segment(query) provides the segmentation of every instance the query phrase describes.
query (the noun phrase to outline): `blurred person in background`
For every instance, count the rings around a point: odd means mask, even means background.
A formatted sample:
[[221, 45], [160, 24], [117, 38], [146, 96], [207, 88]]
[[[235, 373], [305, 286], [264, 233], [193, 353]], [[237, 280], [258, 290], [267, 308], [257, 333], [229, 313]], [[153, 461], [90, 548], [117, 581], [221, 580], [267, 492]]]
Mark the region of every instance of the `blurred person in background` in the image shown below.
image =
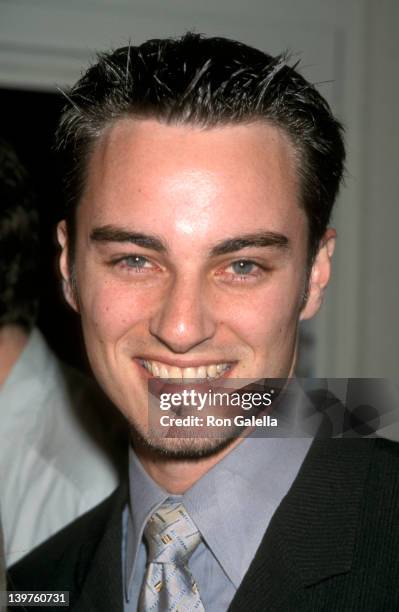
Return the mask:
[[[98, 389], [87, 378], [58, 361], [35, 324], [38, 309], [39, 261], [38, 219], [30, 180], [11, 145], [0, 139], [0, 503], [6, 564], [10, 565], [52, 534], [103, 499], [114, 489], [118, 481], [119, 466], [117, 442], [117, 427]], [[106, 428], [107, 439], [103, 434]]]

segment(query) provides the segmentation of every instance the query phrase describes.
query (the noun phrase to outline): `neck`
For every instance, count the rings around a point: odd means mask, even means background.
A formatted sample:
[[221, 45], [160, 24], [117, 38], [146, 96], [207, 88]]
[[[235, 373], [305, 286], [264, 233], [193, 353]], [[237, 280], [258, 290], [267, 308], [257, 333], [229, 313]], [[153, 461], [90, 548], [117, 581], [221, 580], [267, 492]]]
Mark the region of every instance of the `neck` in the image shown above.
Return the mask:
[[134, 443], [135, 452], [146, 471], [156, 483], [172, 494], [183, 494], [190, 488], [212, 468], [216, 464], [243, 440], [242, 436], [236, 439], [226, 447], [210, 456], [197, 459], [191, 459], [177, 458], [173, 459], [166, 457], [155, 451], [142, 445], [135, 438]]
[[1, 327], [0, 328], [0, 386], [3, 385], [11, 370], [21, 354], [27, 343], [29, 335], [20, 325], [6, 325]]
[[[132, 439], [135, 452], [141, 463], [146, 471], [155, 482], [172, 494], [183, 494], [239, 444], [253, 431], [254, 427], [248, 427], [243, 434], [236, 438], [227, 446], [210, 456], [197, 459], [190, 459], [178, 458], [172, 459], [156, 451], [145, 445], [132, 433]], [[294, 376], [295, 365], [296, 361], [297, 347], [295, 347], [292, 363], [287, 376], [283, 377], [286, 381], [290, 381]]]

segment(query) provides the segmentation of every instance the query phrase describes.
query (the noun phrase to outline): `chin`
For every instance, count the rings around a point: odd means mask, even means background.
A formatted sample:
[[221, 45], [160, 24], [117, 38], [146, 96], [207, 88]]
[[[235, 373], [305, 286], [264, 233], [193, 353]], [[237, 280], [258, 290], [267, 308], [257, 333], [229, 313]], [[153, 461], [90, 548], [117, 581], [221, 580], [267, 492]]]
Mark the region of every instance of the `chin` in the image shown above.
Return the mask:
[[144, 434], [140, 432], [132, 425], [130, 425], [131, 437], [134, 446], [139, 446], [154, 455], [163, 458], [182, 460], [198, 460], [203, 458], [215, 456], [235, 442], [242, 432], [242, 429], [226, 432], [225, 437], [199, 437], [201, 436], [191, 437], [185, 436], [165, 437], [155, 436], [148, 433]]

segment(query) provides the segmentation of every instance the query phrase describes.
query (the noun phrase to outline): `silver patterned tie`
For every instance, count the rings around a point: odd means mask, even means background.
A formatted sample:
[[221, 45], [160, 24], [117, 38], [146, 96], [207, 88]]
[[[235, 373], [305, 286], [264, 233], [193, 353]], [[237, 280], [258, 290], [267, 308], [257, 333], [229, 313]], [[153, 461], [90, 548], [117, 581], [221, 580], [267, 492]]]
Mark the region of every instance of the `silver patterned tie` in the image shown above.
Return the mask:
[[140, 612], [204, 612], [204, 608], [200, 598], [197, 586], [188, 566], [188, 560], [200, 542], [201, 535], [186, 511], [182, 503], [167, 501], [150, 518], [145, 528], [144, 533], [148, 546], [148, 565], [138, 607]]

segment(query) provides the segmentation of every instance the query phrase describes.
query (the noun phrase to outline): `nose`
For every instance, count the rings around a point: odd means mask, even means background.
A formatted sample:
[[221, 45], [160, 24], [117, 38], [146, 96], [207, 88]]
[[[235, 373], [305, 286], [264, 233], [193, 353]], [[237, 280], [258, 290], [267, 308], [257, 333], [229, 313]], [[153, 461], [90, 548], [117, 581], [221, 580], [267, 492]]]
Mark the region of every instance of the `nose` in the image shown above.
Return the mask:
[[159, 307], [150, 322], [150, 333], [170, 350], [175, 353], [185, 353], [213, 337], [216, 330], [216, 321], [212, 315], [210, 306], [207, 302], [206, 293], [200, 283], [182, 278], [175, 281], [163, 296]]

